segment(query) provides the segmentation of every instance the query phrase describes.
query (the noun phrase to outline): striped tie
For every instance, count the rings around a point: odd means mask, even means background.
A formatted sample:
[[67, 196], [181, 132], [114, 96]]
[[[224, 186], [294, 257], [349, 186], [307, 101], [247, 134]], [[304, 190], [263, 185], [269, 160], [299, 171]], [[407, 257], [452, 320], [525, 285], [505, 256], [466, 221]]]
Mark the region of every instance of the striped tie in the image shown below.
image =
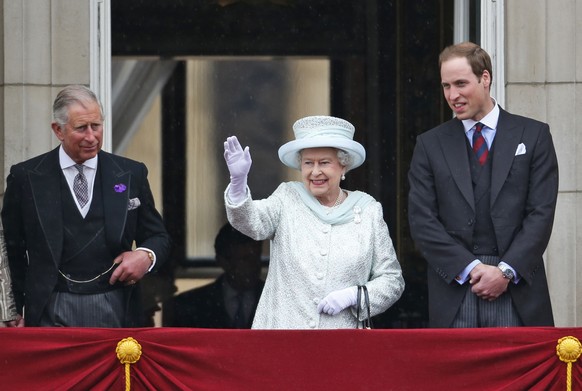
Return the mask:
[[480, 165], [484, 165], [487, 160], [488, 154], [488, 149], [487, 144], [482, 134], [483, 124], [479, 122], [475, 126], [475, 130], [473, 136], [473, 149], [480, 164]]

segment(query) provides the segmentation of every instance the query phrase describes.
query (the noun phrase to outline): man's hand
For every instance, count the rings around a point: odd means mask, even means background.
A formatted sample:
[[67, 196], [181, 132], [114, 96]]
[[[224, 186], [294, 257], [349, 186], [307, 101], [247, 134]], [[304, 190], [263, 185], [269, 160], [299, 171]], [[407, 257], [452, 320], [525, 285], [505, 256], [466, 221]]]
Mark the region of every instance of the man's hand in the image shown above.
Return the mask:
[[15, 320], [3, 322], [0, 322], [0, 327], [25, 327], [25, 322], [23, 317], [19, 314], [17, 314], [17, 316]]
[[113, 272], [109, 282], [112, 285], [119, 281], [120, 282], [124, 282], [128, 285], [133, 285], [142, 278], [147, 272], [151, 265], [151, 261], [146, 251], [142, 250], [137, 250], [135, 251], [127, 251], [119, 255], [114, 259], [114, 263], [118, 264], [118, 267]]
[[509, 280], [503, 277], [501, 270], [496, 266], [486, 265], [482, 263], [474, 267], [470, 274], [470, 284], [472, 285], [471, 290], [479, 297], [485, 300], [493, 301], [507, 291]]

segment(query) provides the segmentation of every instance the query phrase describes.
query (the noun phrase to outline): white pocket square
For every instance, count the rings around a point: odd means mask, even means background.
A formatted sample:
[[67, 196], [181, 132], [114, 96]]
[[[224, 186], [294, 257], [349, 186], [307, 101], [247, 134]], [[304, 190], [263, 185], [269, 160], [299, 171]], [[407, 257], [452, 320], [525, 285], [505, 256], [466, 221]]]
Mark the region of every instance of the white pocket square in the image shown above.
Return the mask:
[[515, 156], [522, 155], [526, 153], [526, 148], [525, 144], [521, 143], [520, 143], [517, 148], [515, 154]]
[[132, 198], [134, 199], [130, 199], [128, 203], [128, 210], [130, 210], [137, 209], [141, 204], [139, 198]]

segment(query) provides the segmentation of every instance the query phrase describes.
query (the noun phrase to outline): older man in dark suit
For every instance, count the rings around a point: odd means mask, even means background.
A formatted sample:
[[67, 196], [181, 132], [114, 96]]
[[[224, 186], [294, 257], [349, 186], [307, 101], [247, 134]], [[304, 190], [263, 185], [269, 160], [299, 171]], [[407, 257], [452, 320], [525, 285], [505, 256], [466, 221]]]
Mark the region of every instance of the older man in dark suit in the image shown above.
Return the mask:
[[51, 128], [62, 144], [54, 150], [13, 166], [8, 177], [2, 212], [7, 249], [17, 310], [20, 315], [17, 325], [40, 326], [134, 327], [140, 325], [141, 317], [139, 291], [139, 280], [148, 272], [159, 268], [169, 254], [170, 240], [160, 215], [155, 208], [144, 164], [101, 151], [103, 134], [103, 115], [101, 105], [92, 91], [83, 86], [68, 86], [57, 95], [53, 107], [54, 121]]
[[410, 168], [409, 218], [411, 233], [421, 253], [428, 262], [429, 322], [434, 327], [552, 326], [554, 322], [542, 255], [548, 243], [552, 229], [558, 190], [558, 164], [548, 124], [511, 114], [500, 108], [490, 94], [492, 76], [490, 56], [478, 45], [468, 42], [447, 47], [440, 56], [441, 79], [445, 97], [456, 117], [418, 137]]

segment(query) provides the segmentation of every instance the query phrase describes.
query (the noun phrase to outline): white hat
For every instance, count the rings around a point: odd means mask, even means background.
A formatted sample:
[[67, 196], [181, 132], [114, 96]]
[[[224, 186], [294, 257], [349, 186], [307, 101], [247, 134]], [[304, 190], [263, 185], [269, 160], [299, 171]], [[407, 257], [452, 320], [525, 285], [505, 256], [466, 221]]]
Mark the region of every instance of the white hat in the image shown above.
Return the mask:
[[298, 120], [293, 124], [293, 129], [296, 139], [285, 144], [279, 148], [278, 154], [280, 159], [286, 166], [297, 169], [300, 169], [297, 153], [304, 149], [309, 148], [330, 147], [340, 149], [349, 154], [351, 158], [351, 163], [346, 167], [348, 171], [359, 166], [364, 162], [366, 155], [364, 147], [359, 143], [353, 140], [355, 129], [351, 123], [343, 119], [329, 116], [309, 116]]

